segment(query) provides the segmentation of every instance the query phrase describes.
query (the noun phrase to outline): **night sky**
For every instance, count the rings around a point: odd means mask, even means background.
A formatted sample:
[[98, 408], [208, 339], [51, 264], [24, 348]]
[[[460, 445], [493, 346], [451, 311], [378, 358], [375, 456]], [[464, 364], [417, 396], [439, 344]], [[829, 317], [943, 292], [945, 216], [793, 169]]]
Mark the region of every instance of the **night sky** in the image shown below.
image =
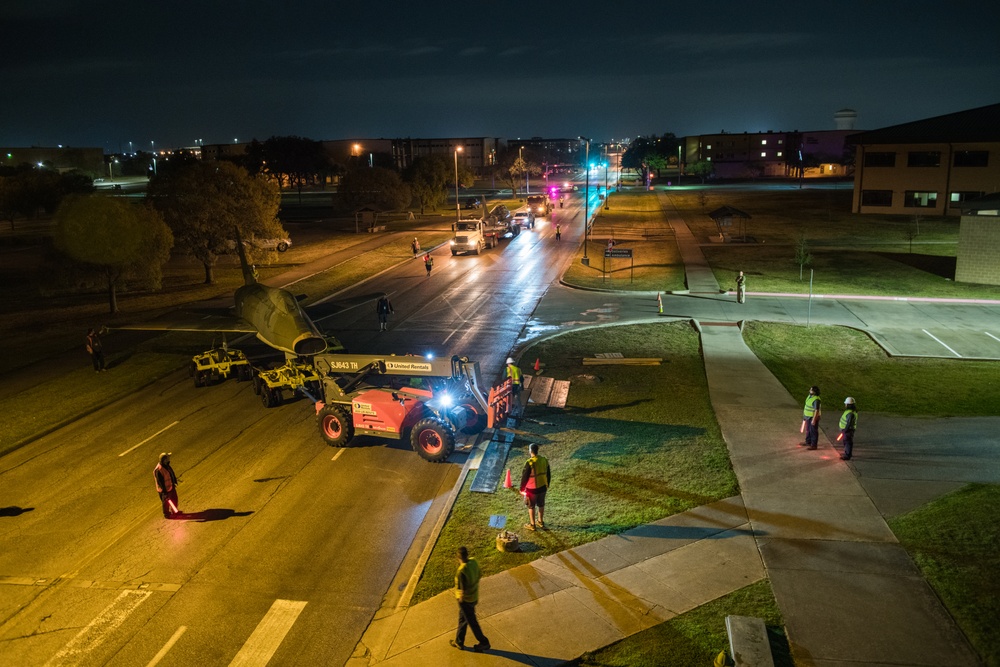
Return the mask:
[[3, 56], [0, 60], [0, 146], [100, 146], [108, 150], [164, 148], [293, 134], [314, 139], [472, 136], [619, 139], [644, 134], [834, 129], [833, 112], [849, 106], [859, 113], [857, 129], [871, 129], [1000, 102], [1000, 5], [994, 2], [881, 2], [636, 2], [376, 1], [186, 0], [1, 0]]

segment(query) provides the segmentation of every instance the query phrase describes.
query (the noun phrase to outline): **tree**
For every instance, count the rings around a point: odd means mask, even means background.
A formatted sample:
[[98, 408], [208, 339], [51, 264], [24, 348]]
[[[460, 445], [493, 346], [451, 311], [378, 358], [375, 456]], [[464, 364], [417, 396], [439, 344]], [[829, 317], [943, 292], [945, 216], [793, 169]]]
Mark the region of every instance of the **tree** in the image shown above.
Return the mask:
[[277, 219], [280, 197], [277, 185], [261, 176], [250, 176], [245, 169], [226, 161], [210, 162], [198, 162], [156, 177], [150, 182], [147, 196], [161, 213], [172, 231], [177, 249], [193, 256], [203, 264], [206, 284], [214, 283], [214, 267], [220, 255], [232, 252], [235, 235], [234, 229], [238, 229], [243, 238], [280, 238], [288, 235]]
[[259, 165], [260, 170], [276, 179], [280, 187], [287, 183], [289, 187], [295, 188], [301, 197], [302, 186], [314, 183], [320, 176], [331, 168], [332, 164], [323, 147], [321, 142], [296, 136], [272, 136], [261, 144], [255, 141], [248, 150], [249, 161]]
[[809, 251], [809, 247], [808, 242], [804, 234], [801, 234], [797, 242], [795, 252], [795, 260], [800, 268], [800, 282], [803, 278], [803, 267], [808, 265], [811, 266], [813, 259]]
[[346, 172], [338, 191], [342, 196], [345, 205], [354, 210], [368, 205], [381, 210], [398, 210], [409, 206], [412, 196], [409, 186], [403, 182], [399, 174], [389, 169], [378, 167], [371, 168], [363, 167]]
[[698, 160], [694, 162], [687, 163], [685, 167], [685, 174], [696, 176], [700, 178], [703, 184], [708, 176], [710, 176], [714, 171], [714, 166], [710, 161], [704, 160]]
[[409, 186], [413, 195], [417, 199], [421, 215], [423, 215], [426, 207], [435, 209], [446, 200], [447, 194], [446, 189], [453, 170], [452, 166], [444, 155], [438, 154], [417, 156], [403, 175], [404, 180]]
[[169, 259], [173, 238], [169, 229], [159, 214], [149, 206], [132, 204], [121, 199], [101, 196], [77, 196], [68, 197], [60, 206], [55, 215], [56, 227], [54, 243], [57, 250], [75, 262], [81, 270], [99, 275], [107, 290], [110, 314], [118, 313], [117, 292], [129, 285], [158, 290], [160, 286], [162, 265]]

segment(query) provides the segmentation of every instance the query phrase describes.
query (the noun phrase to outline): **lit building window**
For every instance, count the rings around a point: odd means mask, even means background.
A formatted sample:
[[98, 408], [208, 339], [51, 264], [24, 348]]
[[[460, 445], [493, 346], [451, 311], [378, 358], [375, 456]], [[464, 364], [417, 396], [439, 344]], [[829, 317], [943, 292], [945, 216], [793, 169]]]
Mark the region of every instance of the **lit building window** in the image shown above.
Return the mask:
[[781, 157], [783, 156], [783, 152], [781, 151], [777, 151], [776, 155], [778, 156], [776, 157]]
[[707, 150], [711, 150], [712, 146], [711, 145], [707, 145]]
[[765, 145], [767, 144], [767, 140], [766, 139], [762, 139], [764, 140], [761, 140], [761, 145]]
[[711, 161], [711, 156], [708, 156], [706, 159], [706, 161]]
[[761, 153], [761, 157], [766, 157], [766, 152], [762, 151]]

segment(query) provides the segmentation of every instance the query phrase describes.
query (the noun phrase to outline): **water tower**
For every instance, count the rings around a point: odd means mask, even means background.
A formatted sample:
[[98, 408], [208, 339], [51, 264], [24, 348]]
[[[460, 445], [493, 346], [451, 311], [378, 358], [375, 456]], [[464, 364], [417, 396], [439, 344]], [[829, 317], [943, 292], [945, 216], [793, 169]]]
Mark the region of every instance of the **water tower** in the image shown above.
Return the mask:
[[838, 111], [834, 114], [834, 121], [837, 130], [854, 130], [858, 114], [854, 109], [845, 108]]

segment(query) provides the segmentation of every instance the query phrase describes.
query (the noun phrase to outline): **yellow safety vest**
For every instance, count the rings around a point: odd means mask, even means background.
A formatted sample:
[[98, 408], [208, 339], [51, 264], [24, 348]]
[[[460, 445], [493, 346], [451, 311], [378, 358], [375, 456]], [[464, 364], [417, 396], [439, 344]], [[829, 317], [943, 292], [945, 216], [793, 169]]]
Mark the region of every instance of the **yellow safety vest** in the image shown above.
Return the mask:
[[538, 489], [549, 486], [549, 467], [547, 459], [541, 456], [536, 456], [528, 459], [526, 465], [530, 467], [531, 471], [526, 486], [529, 489]]
[[851, 424], [851, 429], [853, 430], [857, 428], [858, 418], [857, 411], [853, 409], [848, 409], [844, 411], [840, 420], [839, 427], [841, 430], [846, 429], [848, 424], [849, 416], [853, 414], [853, 420]]
[[522, 384], [522, 377], [521, 370], [517, 366], [512, 364], [508, 364], [506, 373], [508, 378], [512, 379], [513, 383], [514, 384], [518, 385]]
[[816, 403], [820, 401], [820, 397], [817, 395], [809, 395], [805, 401], [803, 416], [805, 418], [810, 418], [814, 416], [817, 410]]

